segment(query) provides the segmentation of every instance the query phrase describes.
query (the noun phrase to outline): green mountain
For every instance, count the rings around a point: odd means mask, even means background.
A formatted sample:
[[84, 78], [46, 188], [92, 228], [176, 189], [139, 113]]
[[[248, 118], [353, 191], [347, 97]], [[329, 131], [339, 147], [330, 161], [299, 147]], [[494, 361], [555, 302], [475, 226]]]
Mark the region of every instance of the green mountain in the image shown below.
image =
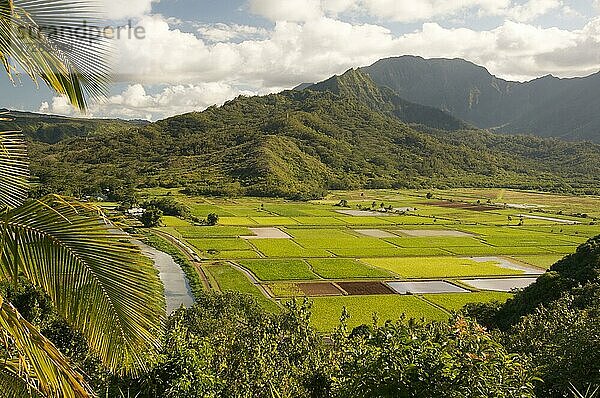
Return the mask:
[[[439, 130], [419, 124], [407, 124], [394, 115], [394, 108], [378, 109], [381, 104], [389, 104], [361, 73], [351, 75], [360, 81], [336, 89], [292, 91], [260, 97], [240, 97], [220, 107], [212, 107], [203, 112], [181, 115], [147, 125], [136, 125], [108, 120], [59, 122], [29, 131], [34, 176], [38, 179], [40, 193], [51, 191], [77, 195], [108, 190], [116, 199], [131, 187], [181, 187], [191, 193], [240, 195], [277, 196], [302, 199], [320, 197], [329, 189], [455, 187], [505, 187], [541, 189], [568, 192], [598, 192], [600, 187], [600, 145], [519, 136], [504, 136], [476, 130]], [[89, 128], [79, 134], [68, 134], [56, 142], [47, 139], [57, 126], [68, 131]], [[96, 123], [95, 127], [81, 127], [80, 123]]]
[[491, 75], [485, 68], [461, 59], [426, 59], [412, 55], [381, 60], [361, 70], [368, 75], [380, 86], [389, 88], [408, 101], [441, 109], [480, 128], [492, 129], [507, 133], [530, 134], [546, 137], [556, 137], [568, 140], [587, 140], [600, 142], [600, 73], [582, 78], [564, 79], [548, 76], [524, 83], [507, 81]]
[[468, 128], [467, 124], [445, 112], [439, 109], [406, 101], [392, 90], [386, 87], [379, 87], [364, 71], [351, 69], [341, 76], [334, 76], [330, 79], [305, 88], [310, 90], [324, 92], [329, 91], [342, 97], [364, 103], [374, 110], [394, 116], [407, 123], [413, 123], [451, 131]]
[[53, 144], [57, 143], [65, 139], [73, 137], [84, 137], [94, 133], [101, 128], [104, 130], [108, 129], [119, 130], [148, 124], [148, 122], [140, 121], [127, 121], [115, 119], [96, 119], [72, 118], [60, 116], [39, 114], [28, 112], [11, 111], [4, 109], [0, 109], [0, 114], [7, 113], [8, 118], [13, 119], [10, 121], [0, 121], [0, 131], [13, 130], [20, 130], [27, 136], [33, 140]]

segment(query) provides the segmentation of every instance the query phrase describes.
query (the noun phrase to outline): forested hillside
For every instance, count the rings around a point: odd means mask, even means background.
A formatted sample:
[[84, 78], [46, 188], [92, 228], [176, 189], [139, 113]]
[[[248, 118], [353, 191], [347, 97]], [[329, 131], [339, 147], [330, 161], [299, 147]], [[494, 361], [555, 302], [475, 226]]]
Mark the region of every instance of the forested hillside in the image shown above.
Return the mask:
[[10, 122], [4, 121], [0, 121], [0, 131], [13, 130], [20, 130], [28, 137], [33, 140], [53, 144], [72, 137], [85, 137], [93, 134], [97, 131], [108, 131], [106, 130], [118, 131], [129, 128], [148, 124], [148, 122], [142, 121], [130, 121], [111, 119], [72, 118], [60, 116], [39, 114], [27, 112], [21, 112], [4, 110], [0, 109], [0, 113], [6, 113], [13, 120]]
[[[328, 91], [292, 91], [260, 97], [240, 97], [220, 107], [212, 107], [203, 112], [178, 116], [145, 126], [113, 121], [73, 121], [32, 128], [30, 123], [24, 127], [31, 139], [33, 170], [42, 190], [78, 195], [109, 189], [112, 194], [140, 186], [183, 187], [192, 193], [273, 196], [296, 198], [313, 198], [322, 196], [328, 189], [493, 186], [540, 189], [570, 192], [596, 192], [600, 184], [600, 145], [570, 143], [540, 138], [502, 136], [475, 130], [440, 130], [422, 125], [408, 125], [391, 112], [381, 111], [365, 100], [363, 86], [351, 85], [338, 94]], [[54, 134], [57, 128], [68, 133]]]

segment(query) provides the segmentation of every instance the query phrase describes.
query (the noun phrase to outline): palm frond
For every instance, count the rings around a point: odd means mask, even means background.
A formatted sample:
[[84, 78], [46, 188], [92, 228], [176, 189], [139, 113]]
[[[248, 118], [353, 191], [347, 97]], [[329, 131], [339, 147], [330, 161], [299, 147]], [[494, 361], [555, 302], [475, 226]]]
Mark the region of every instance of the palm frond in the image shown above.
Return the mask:
[[0, 365], [0, 387], [7, 396], [24, 397], [31, 397], [42, 396], [54, 398], [64, 397], [69, 398], [90, 397], [90, 392], [81, 375], [72, 369], [68, 361], [56, 348], [53, 344], [40, 334], [38, 330], [22, 318], [14, 307], [8, 303], [0, 296], [0, 334], [5, 342], [9, 342], [16, 353], [17, 360], [4, 360]]
[[26, 146], [22, 136], [19, 132], [0, 132], [0, 209], [4, 207], [16, 207], [22, 204], [27, 197], [29, 177], [29, 170]]
[[110, 79], [108, 61], [111, 51], [111, 42], [99, 27], [104, 25], [100, 22], [100, 11], [94, 0], [0, 0], [0, 59], [12, 79], [19, 67], [23, 70], [36, 82], [39, 77], [53, 90], [66, 96], [74, 106], [82, 110], [87, 108], [87, 97], [97, 98], [104, 96]]
[[595, 398], [599, 396], [600, 394], [600, 386], [593, 388], [592, 386], [588, 386], [587, 390], [584, 392], [579, 391], [573, 384], [571, 384], [569, 389], [574, 398]]
[[33, 201], [9, 212], [4, 222], [0, 221], [0, 238], [4, 241], [0, 248], [0, 279], [14, 280], [20, 273], [45, 291], [53, 301], [58, 311], [72, 326], [86, 337], [91, 348], [111, 370], [122, 373], [135, 373], [144, 367], [144, 354], [157, 348], [160, 340], [160, 332], [165, 314], [165, 302], [162, 285], [149, 259], [143, 256], [138, 247], [130, 243], [128, 237], [100, 217], [94, 210], [56, 196], [52, 196], [41, 201]]
[[0, 369], [0, 391], [6, 392], [8, 396], [16, 398], [44, 398], [42, 393], [33, 385], [24, 378], [17, 376], [7, 365], [2, 369]]

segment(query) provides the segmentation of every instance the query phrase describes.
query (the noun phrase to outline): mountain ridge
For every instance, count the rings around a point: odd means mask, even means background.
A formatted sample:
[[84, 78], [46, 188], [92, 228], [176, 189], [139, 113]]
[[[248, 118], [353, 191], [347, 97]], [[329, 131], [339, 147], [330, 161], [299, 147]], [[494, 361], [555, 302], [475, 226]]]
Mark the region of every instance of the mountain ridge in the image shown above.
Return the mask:
[[377, 111], [392, 115], [407, 123], [421, 124], [430, 127], [452, 131], [471, 127], [466, 123], [439, 109], [424, 105], [413, 103], [402, 98], [392, 90], [385, 87], [378, 87], [370, 77], [359, 69], [351, 69], [341, 75], [336, 75], [326, 80], [307, 87], [304, 89], [323, 92], [328, 91], [346, 98], [352, 98], [365, 104]]
[[359, 68], [369, 75], [378, 86], [389, 88], [408, 101], [441, 109], [460, 119], [479, 127], [504, 133], [536, 135], [546, 137], [556, 137], [572, 141], [587, 140], [600, 142], [600, 99], [596, 94], [600, 89], [600, 72], [583, 77], [559, 78], [549, 75], [525, 82], [513, 82], [493, 76], [486, 68], [459, 58], [452, 59], [438, 58], [428, 59], [412, 56], [385, 58], [367, 67]]

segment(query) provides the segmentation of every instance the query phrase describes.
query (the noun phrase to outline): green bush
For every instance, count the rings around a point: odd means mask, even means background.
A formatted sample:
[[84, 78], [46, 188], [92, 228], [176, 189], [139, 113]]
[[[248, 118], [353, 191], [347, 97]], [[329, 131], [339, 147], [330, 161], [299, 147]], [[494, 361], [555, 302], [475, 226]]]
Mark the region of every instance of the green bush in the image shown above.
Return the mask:
[[173, 198], [169, 197], [158, 197], [144, 203], [141, 207], [148, 208], [156, 208], [162, 211], [164, 215], [185, 218], [191, 215], [189, 208], [182, 204], [178, 202]]
[[600, 282], [600, 236], [589, 240], [578, 248], [575, 253], [566, 257], [555, 264], [532, 285], [517, 294], [502, 307], [498, 311], [493, 324], [504, 330], [517, 323], [521, 317], [533, 313], [539, 305], [547, 305], [559, 299], [565, 294], [571, 294], [573, 289], [591, 282]]
[[163, 213], [161, 210], [154, 207], [148, 207], [141, 216], [140, 220], [144, 226], [144, 227], [149, 228], [157, 227], [160, 225], [160, 221], [163, 215]]
[[533, 373], [524, 358], [510, 353], [488, 333], [475, 323], [463, 318], [456, 318], [448, 322], [425, 324], [414, 322], [387, 323], [384, 327], [367, 328], [363, 327], [348, 336], [344, 335], [337, 341], [336, 370], [333, 379], [333, 396], [341, 398], [393, 397], [462, 397], [466, 398], [477, 397], [533, 397]]
[[[546, 307], [540, 307], [531, 314], [525, 317], [506, 334], [506, 345], [509, 350], [522, 353], [530, 358], [537, 374], [541, 377], [542, 381], [536, 385], [537, 397], [563, 397], [569, 392], [571, 384], [584, 391], [589, 385], [600, 385], [600, 319], [598, 315], [600, 300], [597, 301], [593, 311], [579, 308], [581, 304], [572, 296], [567, 295]], [[596, 286], [593, 290], [600, 293], [600, 287]]]

